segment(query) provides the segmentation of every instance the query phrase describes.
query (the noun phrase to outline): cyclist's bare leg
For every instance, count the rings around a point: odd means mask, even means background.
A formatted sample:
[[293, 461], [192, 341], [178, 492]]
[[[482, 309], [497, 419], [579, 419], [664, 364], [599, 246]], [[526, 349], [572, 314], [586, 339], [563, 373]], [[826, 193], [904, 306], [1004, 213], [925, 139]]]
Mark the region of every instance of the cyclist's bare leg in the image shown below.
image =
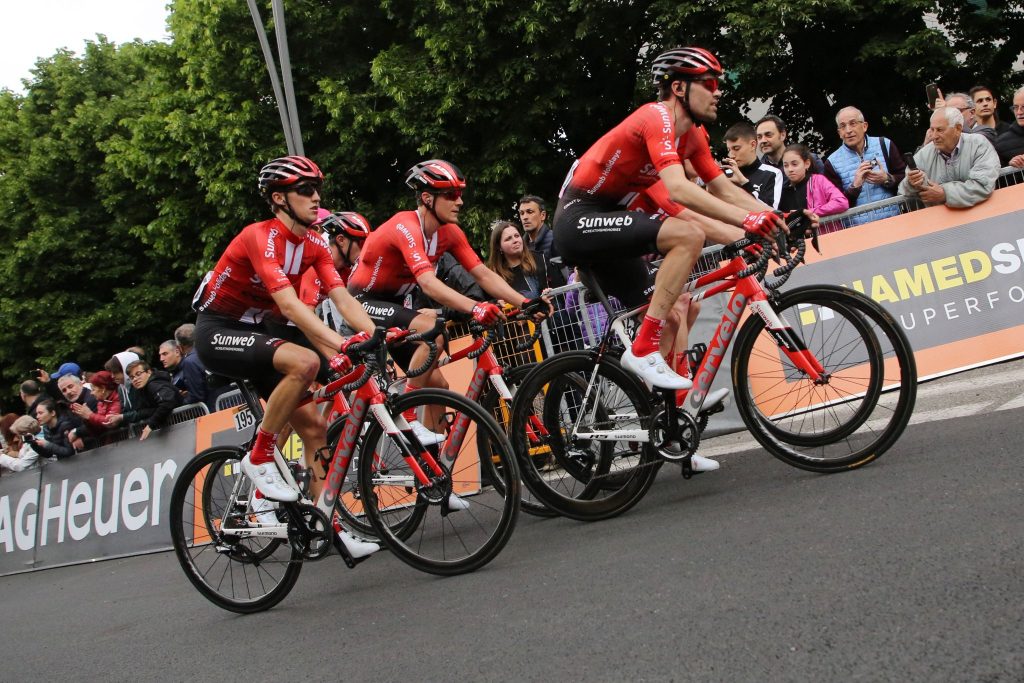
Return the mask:
[[697, 222], [692, 220], [671, 217], [665, 219], [657, 238], [658, 249], [665, 257], [655, 277], [655, 287], [647, 313], [650, 317], [660, 320], [664, 320], [682, 292], [682, 288], [700, 255], [704, 242], [704, 233]]
[[296, 409], [291, 416], [290, 424], [302, 440], [303, 448], [303, 459], [306, 468], [311, 469], [310, 488], [310, 498], [314, 501], [318, 500], [326, 472], [321, 462], [314, 462], [314, 457], [317, 452], [326, 445], [326, 421], [313, 404], [309, 403]]
[[[417, 388], [430, 387], [448, 389], [449, 385], [437, 366], [435, 361], [430, 369], [424, 374], [412, 379], [407, 382], [407, 391]], [[436, 315], [433, 311], [423, 312], [414, 319], [410, 325], [410, 329], [417, 330], [428, 330], [434, 326], [436, 319]], [[423, 415], [421, 422], [434, 432], [441, 417], [441, 407], [436, 408], [429, 406], [426, 410], [427, 414]], [[430, 351], [426, 345], [421, 344], [414, 353], [410, 362], [410, 367], [420, 367], [426, 360]], [[439, 349], [443, 343], [443, 337], [438, 337], [435, 341]]]
[[251, 454], [242, 460], [242, 469], [256, 485], [261, 495], [275, 500], [292, 501], [297, 500], [299, 492], [281, 475], [274, 463], [274, 451], [278, 435], [284, 427], [304, 393], [314, 379], [319, 368], [319, 356], [311, 350], [292, 343], [285, 343], [275, 349], [273, 357], [273, 368], [283, 376], [268, 398], [262, 423], [258, 427]]

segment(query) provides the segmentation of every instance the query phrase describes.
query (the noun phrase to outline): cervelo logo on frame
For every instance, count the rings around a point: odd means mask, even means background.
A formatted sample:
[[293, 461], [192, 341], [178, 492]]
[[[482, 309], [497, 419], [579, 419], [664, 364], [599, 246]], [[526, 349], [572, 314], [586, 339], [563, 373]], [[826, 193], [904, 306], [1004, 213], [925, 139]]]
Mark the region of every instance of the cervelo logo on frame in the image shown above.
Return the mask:
[[[15, 502], [8, 496], [0, 496], [0, 547], [6, 553], [29, 550], [36, 547], [37, 530], [39, 547], [68, 540], [80, 541], [92, 534], [102, 536], [139, 530], [146, 526], [160, 527], [163, 487], [172, 485], [178, 467], [174, 460], [167, 459], [153, 464], [152, 471], [139, 467], [130, 470], [122, 480], [121, 472], [91, 481], [62, 480], [59, 484], [46, 484], [41, 492], [35, 487], [24, 490]], [[55, 538], [50, 532], [54, 522], [56, 526]]]

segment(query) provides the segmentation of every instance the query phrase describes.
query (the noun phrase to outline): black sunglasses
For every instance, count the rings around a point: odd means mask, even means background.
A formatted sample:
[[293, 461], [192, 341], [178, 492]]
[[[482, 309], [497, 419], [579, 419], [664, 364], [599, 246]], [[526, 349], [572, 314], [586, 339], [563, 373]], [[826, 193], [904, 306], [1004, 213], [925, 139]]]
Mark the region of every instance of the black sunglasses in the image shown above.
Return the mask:
[[322, 185], [311, 183], [297, 184], [288, 190], [304, 197], [311, 197], [321, 191]]

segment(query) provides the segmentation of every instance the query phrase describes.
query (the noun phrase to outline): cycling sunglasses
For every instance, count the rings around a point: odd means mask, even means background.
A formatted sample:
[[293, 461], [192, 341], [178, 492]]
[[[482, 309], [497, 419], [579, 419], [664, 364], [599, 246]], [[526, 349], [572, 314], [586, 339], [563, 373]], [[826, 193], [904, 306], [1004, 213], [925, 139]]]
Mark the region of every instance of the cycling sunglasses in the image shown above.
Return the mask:
[[450, 191], [436, 193], [436, 196], [442, 197], [450, 201], [456, 201], [460, 199], [463, 194], [463, 190], [448, 190]]
[[295, 185], [288, 190], [304, 197], [311, 197], [321, 191], [323, 185], [312, 183], [303, 183]]
[[709, 78], [699, 79], [692, 81], [693, 82], [701, 85], [712, 93], [716, 92], [719, 88], [719, 80], [715, 78]]

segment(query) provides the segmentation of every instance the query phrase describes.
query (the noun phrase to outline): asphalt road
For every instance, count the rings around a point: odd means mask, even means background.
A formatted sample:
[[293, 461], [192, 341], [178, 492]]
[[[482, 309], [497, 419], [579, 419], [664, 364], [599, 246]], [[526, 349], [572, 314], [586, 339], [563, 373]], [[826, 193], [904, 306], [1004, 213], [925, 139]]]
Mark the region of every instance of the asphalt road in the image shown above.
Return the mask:
[[1024, 407], [1019, 362], [923, 386], [918, 418], [891, 452], [861, 471], [829, 476], [804, 473], [755, 450], [724, 449], [722, 470], [685, 481], [667, 466], [647, 497], [625, 516], [595, 524], [522, 516], [511, 542], [493, 563], [471, 575], [445, 580], [418, 573], [385, 553], [349, 571], [337, 558], [306, 566], [290, 597], [268, 613], [243, 618], [218, 610], [193, 591], [170, 553], [0, 578], [0, 660], [3, 680], [167, 680], [534, 681], [1024, 681], [1024, 473]]

